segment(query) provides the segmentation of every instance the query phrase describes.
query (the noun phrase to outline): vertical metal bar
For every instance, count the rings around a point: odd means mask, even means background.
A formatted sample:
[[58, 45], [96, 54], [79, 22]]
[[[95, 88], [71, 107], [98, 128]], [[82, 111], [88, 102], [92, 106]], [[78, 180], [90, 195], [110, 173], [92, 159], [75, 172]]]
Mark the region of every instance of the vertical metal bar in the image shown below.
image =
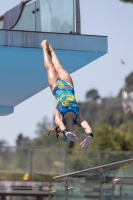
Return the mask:
[[103, 185], [105, 181], [104, 178], [105, 180], [104, 176], [104, 172], [102, 167], [100, 170], [100, 189], [99, 200], [103, 200]]
[[38, 0], [37, 2], [36, 0], [35, 9], [36, 10], [35, 17], [35, 31], [37, 32], [38, 31], [42, 31], [41, 22], [42, 18], [41, 20], [41, 13], [40, 15], [41, 9], [40, 4], [40, 0]]
[[68, 200], [68, 176], [66, 177], [65, 186], [65, 200]]
[[76, 18], [75, 20], [76, 16], [76, 13], [75, 15], [76, 11], [76, 0], [73, 0], [73, 30], [75, 34], [76, 30], [76, 26], [75, 24], [76, 22]]
[[81, 34], [81, 25], [80, 12], [80, 4], [79, 0], [76, 0], [76, 34]]
[[112, 191], [111, 200], [114, 200], [115, 186], [115, 182], [113, 182], [112, 189]]
[[122, 200], [122, 182], [120, 185], [120, 200]]
[[[36, 11], [35, 13], [35, 31], [37, 31], [36, 25], [37, 23], [36, 24], [37, 17], [37, 13]], [[36, 10], [37, 9], [36, 5], [36, 1], [35, 3], [35, 12]]]
[[81, 195], [81, 199], [85, 199], [82, 197], [85, 195], [83, 193], [84, 189], [84, 185], [83, 187], [84, 182], [82, 180], [82, 183], [81, 188], [82, 186]]
[[29, 171], [30, 175], [30, 180], [32, 180], [32, 158], [33, 154], [32, 149], [30, 149], [30, 153], [29, 158], [30, 156], [29, 161], [29, 169], [30, 167]]
[[49, 200], [52, 200], [52, 195], [51, 190], [52, 192], [51, 184], [51, 180], [49, 183]]

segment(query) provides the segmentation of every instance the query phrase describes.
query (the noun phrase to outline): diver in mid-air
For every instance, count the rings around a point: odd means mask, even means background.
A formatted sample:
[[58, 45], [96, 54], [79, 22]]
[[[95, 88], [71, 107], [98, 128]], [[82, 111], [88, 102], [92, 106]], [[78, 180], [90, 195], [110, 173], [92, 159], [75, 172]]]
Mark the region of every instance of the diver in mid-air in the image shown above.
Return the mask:
[[79, 140], [75, 134], [74, 131], [74, 125], [78, 125], [80, 127], [84, 128], [85, 132], [84, 134], [83, 134], [85, 138], [84, 139], [80, 144], [82, 148], [84, 148], [88, 146], [92, 141], [93, 135], [92, 130], [87, 121], [84, 120], [77, 104], [76, 101], [73, 82], [71, 77], [69, 73], [64, 69], [59, 60], [55, 52], [51, 46], [52, 45], [48, 44], [47, 40], [43, 40], [41, 44], [44, 54], [44, 65], [47, 71], [48, 81], [50, 87], [52, 92], [55, 97], [56, 101], [56, 108], [54, 112], [55, 120], [56, 127], [55, 127], [50, 130], [49, 129], [49, 134], [54, 131], [56, 132], [58, 138], [59, 136], [63, 141], [67, 142], [71, 141], [76, 142], [80, 141]]

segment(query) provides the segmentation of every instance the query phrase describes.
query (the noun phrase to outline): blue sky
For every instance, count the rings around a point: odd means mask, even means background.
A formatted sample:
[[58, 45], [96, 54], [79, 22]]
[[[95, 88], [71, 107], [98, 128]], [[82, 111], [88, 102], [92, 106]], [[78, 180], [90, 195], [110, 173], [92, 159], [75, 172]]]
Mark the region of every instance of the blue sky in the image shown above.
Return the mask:
[[[133, 70], [133, 27], [132, 23], [133, 15], [133, 4], [129, 3], [128, 4], [121, 2], [118, 0], [92, 0], [94, 1], [86, 0], [80, 0], [81, 10], [81, 33], [89, 35], [103, 35], [108, 36], [108, 54], [100, 58], [72, 74], [73, 79], [75, 87], [77, 101], [85, 101], [85, 93], [92, 88], [96, 88], [99, 92], [102, 97], [109, 96], [115, 96], [124, 84], [124, 80], [126, 76], [130, 74]], [[10, 145], [14, 145], [14, 142], [17, 136], [20, 132], [29, 137], [34, 138], [35, 136], [36, 124], [42, 120], [44, 116], [48, 116], [49, 120], [52, 120], [53, 116], [54, 104], [54, 99], [51, 93], [49, 88], [48, 88], [34, 96], [16, 107], [14, 114], [4, 117], [0, 117], [0, 139], [5, 139]], [[0, 15], [4, 14], [5, 11], [9, 9], [18, 4], [21, 0], [15, 0], [11, 1], [7, 0], [0, 0]], [[121, 59], [125, 61], [126, 65], [122, 65], [120, 61]]]

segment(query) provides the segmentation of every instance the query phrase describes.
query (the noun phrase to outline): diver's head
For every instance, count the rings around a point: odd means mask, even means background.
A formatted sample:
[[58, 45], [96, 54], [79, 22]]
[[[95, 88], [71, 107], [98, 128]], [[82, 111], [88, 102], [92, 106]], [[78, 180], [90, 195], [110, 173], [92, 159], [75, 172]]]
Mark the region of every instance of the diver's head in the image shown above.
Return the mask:
[[52, 132], [56, 133], [57, 139], [57, 141], [59, 137], [62, 141], [66, 142], [70, 142], [71, 140], [63, 133], [64, 132], [60, 130], [59, 126], [55, 126], [55, 127], [50, 129], [47, 135], [48, 137]]

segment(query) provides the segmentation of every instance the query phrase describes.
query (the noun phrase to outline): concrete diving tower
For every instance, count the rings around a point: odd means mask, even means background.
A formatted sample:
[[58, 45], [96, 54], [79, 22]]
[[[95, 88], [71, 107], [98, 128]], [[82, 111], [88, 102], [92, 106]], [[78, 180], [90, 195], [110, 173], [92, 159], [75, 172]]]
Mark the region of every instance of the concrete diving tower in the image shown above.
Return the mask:
[[[71, 73], [79, 69], [107, 53], [107, 36], [102, 36], [80, 35], [80, 8], [78, 0], [51, 0], [53, 1], [45, 0], [30, 1], [30, 0], [18, 5], [0, 17], [0, 93], [0, 116], [8, 115], [14, 112], [14, 107], [39, 92], [48, 87], [47, 75], [43, 65], [43, 54], [40, 44], [45, 38], [53, 46], [63, 66]], [[15, 10], [18, 15], [16, 19], [14, 15], [15, 20], [11, 20], [11, 15], [12, 17]], [[56, 11], [60, 10], [60, 12]]]

